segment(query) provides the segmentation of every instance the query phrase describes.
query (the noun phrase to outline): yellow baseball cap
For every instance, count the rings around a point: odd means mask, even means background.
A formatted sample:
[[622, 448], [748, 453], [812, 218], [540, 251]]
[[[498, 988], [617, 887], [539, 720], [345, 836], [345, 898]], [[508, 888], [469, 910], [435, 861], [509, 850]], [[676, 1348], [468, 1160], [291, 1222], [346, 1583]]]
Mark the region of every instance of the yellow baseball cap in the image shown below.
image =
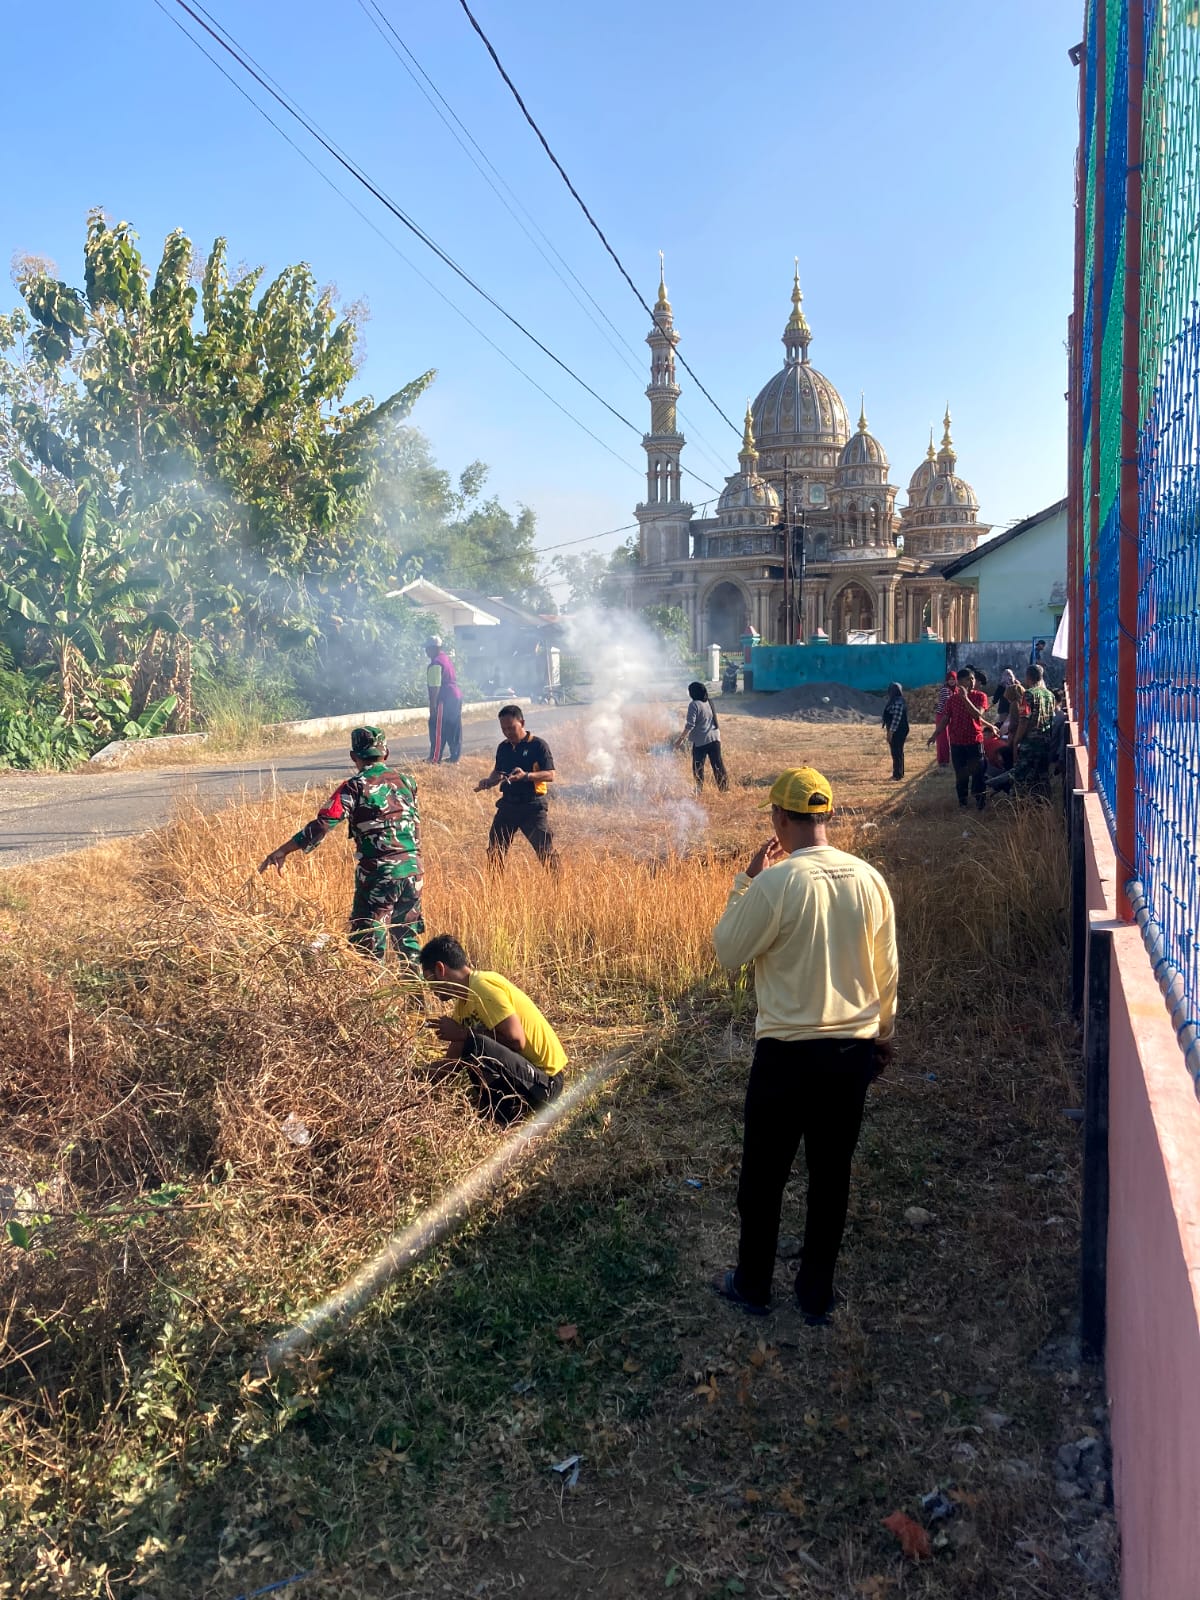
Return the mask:
[[784, 770], [771, 787], [769, 798], [759, 809], [766, 809], [774, 805], [792, 813], [814, 815], [829, 814], [832, 810], [832, 791], [828, 780], [815, 768], [804, 767]]

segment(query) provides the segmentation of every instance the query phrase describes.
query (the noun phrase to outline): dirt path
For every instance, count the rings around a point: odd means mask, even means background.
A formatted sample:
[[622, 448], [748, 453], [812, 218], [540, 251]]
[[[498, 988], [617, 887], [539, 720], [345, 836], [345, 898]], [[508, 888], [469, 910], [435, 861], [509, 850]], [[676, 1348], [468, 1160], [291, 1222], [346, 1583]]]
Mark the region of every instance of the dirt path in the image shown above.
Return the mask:
[[[256, 798], [274, 788], [294, 791], [310, 786], [331, 788], [347, 771], [346, 734], [336, 734], [301, 751], [201, 765], [164, 766], [109, 774], [90, 769], [68, 774], [12, 773], [0, 774], [0, 866], [9, 866], [83, 849], [104, 841], [137, 835], [163, 823], [178, 798], [196, 796], [205, 809]], [[463, 757], [485, 757], [494, 751], [497, 738], [495, 719], [487, 717], [463, 725]], [[564, 726], [584, 714], [580, 707], [542, 708], [531, 722], [540, 730]], [[415, 760], [428, 755], [428, 740], [423, 730], [391, 741], [392, 750]]]

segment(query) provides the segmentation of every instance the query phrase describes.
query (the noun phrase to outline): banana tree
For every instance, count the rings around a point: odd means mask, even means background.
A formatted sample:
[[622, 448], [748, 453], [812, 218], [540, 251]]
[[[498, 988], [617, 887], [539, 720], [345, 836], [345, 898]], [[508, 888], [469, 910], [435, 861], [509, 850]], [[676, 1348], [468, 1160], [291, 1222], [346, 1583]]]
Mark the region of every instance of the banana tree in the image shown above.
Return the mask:
[[[61, 716], [74, 721], [81, 693], [99, 671], [120, 655], [131, 630], [146, 625], [145, 585], [130, 573], [130, 555], [118, 532], [100, 515], [94, 491], [85, 487], [72, 514], [65, 516], [35, 477], [15, 458], [10, 464], [10, 473], [25, 499], [27, 510], [23, 515], [0, 507], [0, 529], [9, 535], [0, 557], [0, 608], [10, 617], [24, 670], [56, 678]], [[155, 619], [158, 626], [174, 626], [169, 619]]]

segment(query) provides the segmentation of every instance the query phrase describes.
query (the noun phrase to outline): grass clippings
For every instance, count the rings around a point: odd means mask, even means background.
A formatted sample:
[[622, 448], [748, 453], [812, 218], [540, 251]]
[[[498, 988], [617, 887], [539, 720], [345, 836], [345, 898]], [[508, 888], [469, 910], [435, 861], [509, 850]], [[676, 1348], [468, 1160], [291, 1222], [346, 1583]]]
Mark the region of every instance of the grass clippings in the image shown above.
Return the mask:
[[[5, 1408], [0, 1419], [0, 1596], [230, 1597], [311, 1569], [297, 1596], [584, 1595], [959, 1597], [1113, 1596], [1112, 1526], [1098, 1489], [1055, 1490], [1057, 1446], [1105, 1430], [1101, 1391], [1072, 1345], [1078, 1225], [1077, 1037], [1065, 1010], [1065, 873], [1060, 821], [1048, 806], [964, 813], [914, 737], [909, 780], [893, 786], [880, 730], [748, 720], [722, 713], [732, 792], [691, 801], [685, 757], [634, 756], [609, 788], [586, 783], [587, 727], [555, 736], [563, 881], [550, 883], [520, 843], [502, 879], [483, 868], [489, 797], [472, 794], [476, 766], [423, 775], [428, 922], [528, 988], [563, 1032], [576, 1071], [620, 1046], [630, 1061], [577, 1117], [531, 1152], [458, 1235], [437, 1245], [324, 1343], [267, 1375], [262, 1348], [496, 1148], [456, 1086], [429, 1087], [423, 999], [352, 955], [342, 933], [350, 886], [346, 851], [334, 843], [267, 879], [252, 868], [312, 810], [312, 797], [282, 797], [210, 816], [187, 811], [157, 835], [5, 875], [0, 902], [0, 1204], [19, 1237], [0, 1252]], [[834, 1325], [812, 1330], [786, 1302], [789, 1268], [781, 1261], [773, 1317], [753, 1322], [710, 1295], [706, 1283], [733, 1252], [740, 1113], [754, 1019], [752, 992], [714, 967], [709, 936], [734, 872], [764, 831], [759, 805], [777, 767], [807, 759], [830, 775], [841, 810], [834, 837], [884, 869], [899, 906], [902, 985], [898, 1062], [873, 1091], [856, 1170]], [[931, 1555], [906, 1555], [891, 1530], [923, 1528]], [[802, 1173], [785, 1212], [784, 1232], [799, 1230]], [[649, 722], [629, 729], [638, 751], [662, 741]]]

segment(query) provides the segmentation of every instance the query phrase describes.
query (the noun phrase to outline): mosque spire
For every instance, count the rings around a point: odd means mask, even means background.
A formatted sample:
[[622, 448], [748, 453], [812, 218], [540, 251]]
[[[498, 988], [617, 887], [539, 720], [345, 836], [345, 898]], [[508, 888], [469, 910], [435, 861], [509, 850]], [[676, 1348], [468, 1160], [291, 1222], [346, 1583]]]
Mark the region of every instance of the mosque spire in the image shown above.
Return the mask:
[[750, 476], [756, 472], [759, 458], [754, 437], [751, 402], [747, 398], [744, 426], [742, 449], [739, 455], [739, 461], [743, 474]]
[[944, 430], [940, 449], [937, 456], [938, 465], [947, 473], [953, 472], [956, 461], [956, 455], [951, 436], [951, 415], [948, 401], [944, 416]]
[[657, 302], [655, 308], [655, 319], [670, 322], [672, 315], [672, 309], [667, 294], [667, 287], [665, 283], [665, 270], [664, 253], [659, 250], [660, 270], [660, 279]]
[[797, 256], [795, 263], [792, 297], [792, 312], [785, 329], [783, 340], [789, 361], [799, 360], [807, 364], [808, 348], [812, 335], [810, 326], [802, 308], [803, 296], [800, 284]]

